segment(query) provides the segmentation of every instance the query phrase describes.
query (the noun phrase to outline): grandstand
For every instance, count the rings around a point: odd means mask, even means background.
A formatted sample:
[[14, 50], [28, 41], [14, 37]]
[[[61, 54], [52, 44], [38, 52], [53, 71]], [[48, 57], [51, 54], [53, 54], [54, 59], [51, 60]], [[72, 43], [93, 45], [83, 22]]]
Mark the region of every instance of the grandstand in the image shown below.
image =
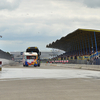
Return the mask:
[[59, 60], [69, 60], [69, 62], [74, 63], [87, 63], [88, 60], [90, 64], [90, 62], [93, 63], [100, 64], [100, 30], [84, 29], [78, 29], [74, 31], [75, 32], [70, 33], [64, 37], [60, 38], [62, 39], [56, 40], [56, 41], [51, 43], [46, 46], [46, 47], [50, 48], [61, 49], [59, 50], [64, 50], [66, 53], [63, 54], [58, 56], [58, 57], [52, 59]]
[[12, 60], [12, 58], [13, 58], [11, 54], [7, 52], [5, 52], [2, 50], [0, 50], [0, 59], [3, 59]]

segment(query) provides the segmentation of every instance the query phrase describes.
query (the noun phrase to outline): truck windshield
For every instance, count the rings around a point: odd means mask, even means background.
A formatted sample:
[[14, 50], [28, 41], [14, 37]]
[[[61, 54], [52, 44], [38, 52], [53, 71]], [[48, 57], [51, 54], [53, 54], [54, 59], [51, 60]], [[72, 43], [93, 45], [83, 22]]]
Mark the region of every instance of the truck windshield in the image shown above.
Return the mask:
[[27, 56], [27, 59], [36, 59], [36, 56]]

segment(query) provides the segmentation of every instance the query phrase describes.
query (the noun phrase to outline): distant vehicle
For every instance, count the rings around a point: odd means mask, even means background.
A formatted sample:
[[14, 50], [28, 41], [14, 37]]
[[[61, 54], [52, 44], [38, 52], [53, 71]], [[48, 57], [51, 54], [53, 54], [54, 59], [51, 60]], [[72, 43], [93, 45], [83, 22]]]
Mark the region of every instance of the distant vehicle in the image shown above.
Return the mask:
[[32, 65], [36, 67], [36, 66], [40, 66], [40, 57], [41, 53], [37, 47], [29, 47], [25, 50], [27, 51], [23, 53], [23, 66], [27, 66]]

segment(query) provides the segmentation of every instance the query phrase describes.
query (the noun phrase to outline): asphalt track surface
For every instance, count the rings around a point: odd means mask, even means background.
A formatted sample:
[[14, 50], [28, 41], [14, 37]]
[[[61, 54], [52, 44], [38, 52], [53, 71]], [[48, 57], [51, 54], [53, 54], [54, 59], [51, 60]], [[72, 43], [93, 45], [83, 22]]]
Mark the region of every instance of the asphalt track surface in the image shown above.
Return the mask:
[[[10, 66], [9, 65], [3, 66], [1, 73], [0, 71], [0, 96], [1, 100], [100, 100], [100, 71], [86, 70], [81, 69], [77, 69], [69, 68], [70, 65], [66, 65], [62, 67], [62, 65], [58, 66], [50, 64], [41, 64], [41, 66], [39, 67], [34, 67], [32, 66], [28, 67], [24, 67], [20, 64], [16, 64], [18, 65]], [[75, 66], [73, 65], [72, 65], [70, 66]]]

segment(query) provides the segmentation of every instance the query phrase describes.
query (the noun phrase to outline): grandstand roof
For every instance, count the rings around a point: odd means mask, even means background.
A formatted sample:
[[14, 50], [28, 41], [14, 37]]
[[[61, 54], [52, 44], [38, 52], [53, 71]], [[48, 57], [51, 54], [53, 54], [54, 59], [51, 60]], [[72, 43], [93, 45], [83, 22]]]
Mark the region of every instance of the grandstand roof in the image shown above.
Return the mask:
[[93, 45], [95, 46], [94, 32], [95, 32], [97, 44], [97, 46], [100, 46], [100, 30], [86, 29], [78, 29], [74, 31], [75, 32], [70, 33], [64, 37], [60, 38], [62, 39], [56, 40], [57, 41], [51, 43], [47, 45], [46, 46], [46, 47], [51, 48], [59, 49], [63, 50], [67, 52], [76, 50], [80, 50], [80, 49], [92, 47], [92, 42], [90, 41], [93, 41]]

